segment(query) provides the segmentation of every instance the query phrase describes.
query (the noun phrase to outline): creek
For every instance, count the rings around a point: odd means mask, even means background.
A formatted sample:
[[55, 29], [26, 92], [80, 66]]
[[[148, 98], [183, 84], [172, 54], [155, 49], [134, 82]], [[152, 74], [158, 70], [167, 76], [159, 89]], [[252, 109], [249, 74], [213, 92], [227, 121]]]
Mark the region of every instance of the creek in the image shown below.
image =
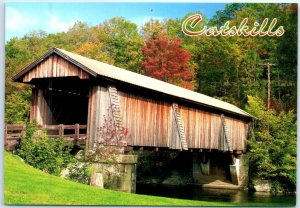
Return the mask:
[[235, 202], [239, 203], [244, 202], [251, 202], [272, 203], [287, 202], [291, 204], [295, 204], [296, 200], [296, 195], [294, 194], [285, 195], [281, 194], [273, 195], [268, 193], [256, 192], [237, 190], [213, 189], [209, 188], [210, 189], [204, 189], [198, 186], [188, 185], [190, 186], [173, 186], [163, 185], [141, 184], [137, 183], [136, 193], [139, 194], [168, 197], [171, 198], [186, 199], [203, 201], [220, 202]]

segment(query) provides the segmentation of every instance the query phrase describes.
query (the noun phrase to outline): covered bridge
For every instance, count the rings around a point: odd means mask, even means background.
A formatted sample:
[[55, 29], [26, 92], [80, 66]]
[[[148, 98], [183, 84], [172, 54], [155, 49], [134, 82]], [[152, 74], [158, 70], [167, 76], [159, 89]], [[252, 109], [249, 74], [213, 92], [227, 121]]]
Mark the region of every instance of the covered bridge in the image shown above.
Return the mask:
[[[116, 126], [122, 126], [128, 128], [127, 145], [134, 148], [147, 148], [185, 150], [196, 152], [214, 151], [221, 152], [227, 152], [236, 156], [246, 151], [246, 142], [252, 116], [241, 109], [231, 104], [155, 79], [91, 59], [57, 48], [53, 48], [13, 77], [14, 81], [33, 85], [31, 104], [30, 121], [36, 120], [40, 125], [59, 124], [72, 125], [77, 123], [87, 126], [87, 132], [86, 148], [92, 148], [95, 141], [99, 140], [99, 129], [104, 123], [105, 115], [108, 116], [108, 109], [112, 108], [111, 118]], [[201, 174], [205, 175], [204, 166]]]

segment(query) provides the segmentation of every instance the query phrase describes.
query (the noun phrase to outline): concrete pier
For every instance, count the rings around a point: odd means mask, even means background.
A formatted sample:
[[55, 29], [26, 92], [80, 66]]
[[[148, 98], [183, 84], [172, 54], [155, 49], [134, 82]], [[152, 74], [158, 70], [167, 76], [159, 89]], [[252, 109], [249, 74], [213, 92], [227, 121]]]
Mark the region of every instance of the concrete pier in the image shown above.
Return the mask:
[[193, 156], [193, 175], [194, 183], [203, 187], [208, 188], [213, 188], [236, 189], [243, 189], [247, 188], [248, 184], [249, 158], [246, 154], [242, 154], [235, 157], [235, 163], [231, 165], [231, 157], [230, 153], [217, 153], [203, 152], [201, 153], [195, 153]]
[[102, 174], [103, 176], [103, 182], [104, 188], [120, 191], [126, 192], [135, 193], [136, 189], [136, 167], [138, 155], [117, 155], [114, 162], [98, 162], [93, 164], [93, 168], [94, 172], [98, 172]]
[[208, 154], [202, 153], [197, 153], [193, 154], [193, 177], [196, 182], [198, 182], [199, 177], [203, 176], [207, 176], [210, 175], [210, 159]]
[[240, 178], [239, 180], [240, 174], [240, 170], [239, 159], [237, 158], [235, 160], [235, 164], [231, 165], [230, 166], [230, 170], [231, 180], [234, 185], [239, 185], [240, 183]]

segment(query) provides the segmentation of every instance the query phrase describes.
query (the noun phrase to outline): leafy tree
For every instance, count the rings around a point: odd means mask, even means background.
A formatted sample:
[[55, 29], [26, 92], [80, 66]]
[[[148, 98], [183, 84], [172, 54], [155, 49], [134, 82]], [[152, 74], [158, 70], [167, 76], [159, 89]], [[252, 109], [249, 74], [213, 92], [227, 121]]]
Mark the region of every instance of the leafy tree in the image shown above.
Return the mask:
[[94, 28], [88, 26], [87, 23], [79, 21], [77, 21], [68, 31], [67, 33], [63, 34], [62, 40], [66, 44], [62, 47], [66, 50], [74, 51], [78, 49], [84, 43], [94, 43], [99, 41], [99, 39], [98, 35], [95, 31]]
[[[252, 26], [255, 21], [261, 22], [266, 16], [270, 19], [275, 18], [279, 19], [277, 25], [284, 25], [287, 31], [282, 37], [271, 37], [267, 36], [263, 37], [206, 37], [205, 36], [189, 38], [189, 37], [184, 38], [184, 47], [192, 52], [192, 62], [195, 67], [195, 71], [197, 75], [198, 92], [199, 92], [231, 102], [242, 107], [247, 99], [247, 95], [258, 96], [264, 100], [266, 96], [266, 84], [267, 80], [266, 67], [262, 65], [268, 62], [278, 64], [271, 69], [271, 84], [272, 88], [271, 93], [271, 106], [278, 111], [292, 109], [296, 108], [296, 75], [296, 38], [297, 34], [295, 28], [297, 12], [293, 12], [292, 5], [286, 4], [228, 4], [225, 10], [217, 12], [217, 13], [208, 25], [219, 26], [226, 21], [230, 21], [230, 25], [239, 25], [242, 20], [247, 17], [249, 21], [248, 25]], [[288, 46], [285, 39], [289, 39]]]
[[297, 149], [296, 140], [296, 133], [297, 129], [296, 122], [296, 117], [293, 111], [286, 113], [281, 111], [278, 115], [274, 110], [266, 111], [264, 103], [260, 99], [249, 96], [248, 99], [248, 103], [246, 107], [247, 111], [256, 117], [254, 133], [256, 139], [249, 141], [250, 151], [250, 161], [251, 175], [271, 180], [273, 183], [273, 187], [274, 191], [282, 190], [287, 191], [294, 191], [296, 186], [296, 155]]
[[174, 38], [176, 37], [182, 39], [186, 38], [185, 37], [185, 36], [181, 29], [181, 24], [182, 20], [177, 18], [175, 19], [169, 18], [167, 18], [160, 21], [156, 19], [151, 19], [142, 26], [141, 30], [142, 36], [143, 34], [144, 39], [148, 40], [149, 39], [156, 39], [158, 36], [165, 35], [170, 38]]
[[101, 31], [109, 37], [105, 42], [105, 49], [109, 55], [113, 59], [116, 66], [120, 67], [136, 72], [141, 73], [140, 66], [140, 62], [142, 58], [142, 54], [140, 49], [144, 43], [144, 41], [138, 32], [137, 25], [127, 20], [122, 17], [115, 17], [100, 24], [97, 29]]
[[216, 13], [213, 17], [209, 24], [211, 25], [218, 26], [223, 26], [226, 21], [231, 20], [236, 18], [235, 12], [236, 12], [240, 10], [246, 6], [246, 4], [242, 3], [233, 3], [231, 4], [226, 4], [225, 8], [224, 10], [220, 10], [216, 12]]
[[275, 56], [278, 61], [278, 68], [277, 73], [274, 74], [276, 82], [272, 86], [276, 85], [275, 92], [275, 97], [283, 102], [285, 110], [292, 109], [296, 109], [297, 103], [297, 61], [298, 63], [297, 54], [297, 36], [298, 36], [296, 24], [297, 26], [298, 13], [297, 4], [287, 4], [282, 9], [282, 21], [284, 22], [285, 34], [278, 38], [278, 46], [276, 47], [276, 51]]
[[142, 33], [143, 37], [147, 40], [150, 39], [154, 39], [161, 35], [166, 33], [166, 29], [160, 21], [156, 19], [150, 19], [149, 21], [145, 23], [142, 27]]
[[23, 85], [23, 88], [20, 88], [19, 91], [15, 91], [10, 94], [7, 98], [6, 102], [5, 103], [5, 123], [9, 124], [13, 124], [22, 123], [29, 121], [30, 103], [29, 101], [31, 96], [31, 91], [29, 87], [28, 86], [24, 87]]
[[114, 65], [114, 61], [109, 55], [109, 54], [104, 51], [104, 44], [100, 42], [96, 43], [86, 42], [84, 42], [79, 48], [75, 49], [74, 53], [76, 53], [86, 57], [104, 62], [110, 64]]
[[181, 48], [182, 41], [177, 38], [169, 39], [165, 36], [159, 36], [155, 39], [151, 39], [147, 40], [146, 45], [142, 49], [144, 57], [142, 64], [142, 66], [145, 75], [167, 82], [185, 87], [189, 89], [193, 89], [194, 87], [192, 83], [193, 77], [194, 77], [193, 70], [189, 65], [190, 56], [191, 56], [190, 52]]

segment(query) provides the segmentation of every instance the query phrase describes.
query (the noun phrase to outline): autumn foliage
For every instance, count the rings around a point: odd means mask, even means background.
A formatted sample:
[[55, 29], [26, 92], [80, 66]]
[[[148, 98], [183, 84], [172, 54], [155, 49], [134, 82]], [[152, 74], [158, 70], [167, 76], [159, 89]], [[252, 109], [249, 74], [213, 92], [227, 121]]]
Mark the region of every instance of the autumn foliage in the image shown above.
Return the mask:
[[181, 47], [182, 41], [178, 38], [169, 39], [169, 38], [165, 36], [161, 36], [154, 39], [147, 40], [145, 45], [142, 50], [144, 57], [142, 64], [142, 66], [145, 75], [161, 80], [166, 82], [184, 87], [193, 90], [194, 86], [191, 82], [194, 77], [194, 72], [193, 68], [189, 66], [189, 62], [191, 57], [191, 53]]

